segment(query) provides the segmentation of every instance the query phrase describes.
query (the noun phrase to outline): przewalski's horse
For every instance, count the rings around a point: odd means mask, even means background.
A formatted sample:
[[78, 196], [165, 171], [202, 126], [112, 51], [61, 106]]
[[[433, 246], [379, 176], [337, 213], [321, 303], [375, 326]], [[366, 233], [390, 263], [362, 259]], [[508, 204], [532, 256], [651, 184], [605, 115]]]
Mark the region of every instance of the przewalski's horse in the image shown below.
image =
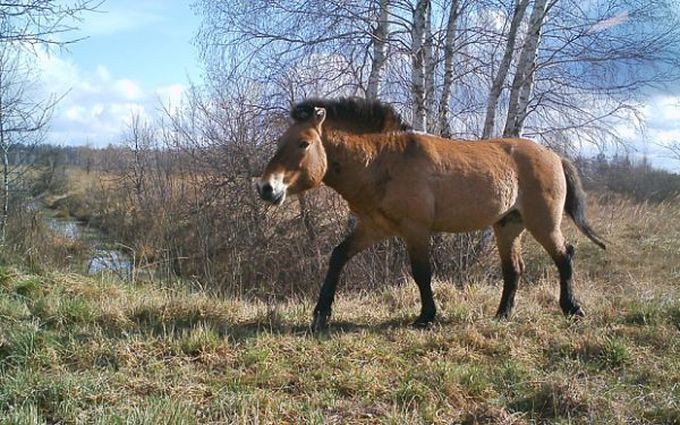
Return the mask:
[[511, 314], [519, 277], [524, 269], [521, 253], [521, 238], [525, 228], [544, 247], [556, 264], [560, 275], [560, 305], [564, 314], [582, 316], [584, 312], [572, 291], [572, 265], [573, 247], [565, 241], [560, 228], [563, 212], [567, 213], [586, 236], [603, 249], [606, 245], [587, 223], [585, 197], [576, 168], [553, 152], [529, 140], [514, 138], [479, 141], [453, 141], [412, 131], [392, 108], [379, 102], [355, 99], [324, 100], [310, 99], [294, 106], [291, 113], [292, 123], [279, 139], [277, 152], [270, 161], [256, 187], [262, 199], [280, 206], [287, 196], [326, 184], [338, 192], [348, 203], [358, 222], [351, 234], [333, 250], [328, 271], [314, 313], [312, 328], [316, 330], [326, 327], [342, 267], [356, 254], [383, 239], [399, 235], [406, 243], [413, 277], [419, 288], [422, 306], [421, 313], [413, 325], [426, 326], [434, 319], [436, 310], [431, 287], [430, 236], [433, 232], [467, 232], [493, 226], [502, 266], [504, 284], [497, 316], [504, 319]]

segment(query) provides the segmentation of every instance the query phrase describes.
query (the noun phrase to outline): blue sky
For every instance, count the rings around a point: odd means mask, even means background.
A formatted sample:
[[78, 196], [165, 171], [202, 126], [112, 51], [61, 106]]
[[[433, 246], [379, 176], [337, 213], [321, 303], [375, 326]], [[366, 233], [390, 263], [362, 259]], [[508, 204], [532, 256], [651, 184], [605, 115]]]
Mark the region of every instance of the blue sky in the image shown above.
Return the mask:
[[200, 22], [190, 8], [188, 1], [174, 0], [108, 0], [102, 7], [102, 11], [87, 15], [78, 33], [90, 38], [74, 44], [70, 49], [72, 58], [84, 69], [94, 69], [100, 65], [105, 65], [113, 75], [125, 76], [147, 86], [172, 84], [184, 81], [187, 74], [195, 78], [199, 75], [198, 58], [191, 42]]
[[165, 104], [178, 102], [189, 81], [199, 82], [201, 78], [200, 62], [191, 41], [201, 22], [190, 8], [191, 1], [171, 0], [107, 0], [98, 12], [85, 15], [83, 21], [77, 24], [80, 29], [68, 37], [88, 37], [68, 47], [68, 51], [56, 51], [39, 54], [38, 65], [43, 70], [42, 85], [45, 90], [58, 96], [67, 93], [56, 109], [48, 141], [58, 144], [103, 146], [118, 142], [131, 115], [136, 112], [145, 117], [153, 117], [161, 101]]

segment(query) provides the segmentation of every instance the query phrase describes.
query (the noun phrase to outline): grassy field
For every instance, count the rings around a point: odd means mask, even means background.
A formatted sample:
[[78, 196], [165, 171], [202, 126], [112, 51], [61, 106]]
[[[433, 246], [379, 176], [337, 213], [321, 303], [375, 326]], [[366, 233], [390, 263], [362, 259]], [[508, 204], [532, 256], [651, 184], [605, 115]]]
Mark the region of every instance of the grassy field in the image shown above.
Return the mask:
[[577, 248], [576, 288], [589, 316], [583, 320], [568, 320], [559, 313], [556, 270], [533, 242], [524, 248], [528, 271], [519, 291], [515, 315], [507, 322], [492, 319], [500, 294], [500, 279], [465, 283], [437, 282], [434, 289], [440, 310], [439, 322], [424, 332], [407, 327], [418, 307], [415, 285], [388, 286], [377, 294], [340, 293], [329, 333], [314, 337], [306, 331], [314, 299], [293, 300], [276, 304], [213, 297], [200, 290], [177, 284], [145, 283], [128, 284], [106, 277], [93, 278], [55, 272], [32, 276], [9, 266], [0, 272], [0, 423], [19, 424], [48, 423], [398, 423], [680, 423], [680, 209], [677, 201], [654, 206], [613, 199], [593, 206], [594, 225], [610, 240], [610, 249], [603, 253], [568, 226], [564, 227]]

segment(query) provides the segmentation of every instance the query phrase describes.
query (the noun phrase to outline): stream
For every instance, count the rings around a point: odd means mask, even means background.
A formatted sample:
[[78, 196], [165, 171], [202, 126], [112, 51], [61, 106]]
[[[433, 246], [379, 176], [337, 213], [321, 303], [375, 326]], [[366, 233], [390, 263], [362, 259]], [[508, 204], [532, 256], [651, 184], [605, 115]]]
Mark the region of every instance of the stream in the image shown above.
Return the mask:
[[88, 274], [93, 275], [102, 272], [111, 272], [126, 280], [132, 277], [134, 264], [130, 256], [121, 249], [115, 247], [115, 243], [108, 238], [103, 232], [76, 219], [59, 217], [56, 210], [50, 209], [43, 205], [33, 206], [42, 212], [49, 228], [69, 239], [83, 241], [87, 246], [89, 251], [83, 269]]

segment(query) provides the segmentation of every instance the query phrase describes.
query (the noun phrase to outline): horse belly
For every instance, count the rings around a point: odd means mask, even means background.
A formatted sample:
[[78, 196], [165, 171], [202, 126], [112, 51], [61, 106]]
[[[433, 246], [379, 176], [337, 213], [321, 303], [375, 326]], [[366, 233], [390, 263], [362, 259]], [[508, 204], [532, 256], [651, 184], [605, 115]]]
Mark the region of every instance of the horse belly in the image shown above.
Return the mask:
[[436, 204], [432, 230], [446, 232], [461, 232], [479, 230], [494, 224], [505, 214], [514, 207], [517, 201], [517, 186], [513, 183], [513, 179], [506, 179], [491, 181], [484, 179], [477, 181], [473, 180], [457, 181], [459, 179], [452, 179], [448, 181], [443, 181], [435, 186], [435, 194]]

